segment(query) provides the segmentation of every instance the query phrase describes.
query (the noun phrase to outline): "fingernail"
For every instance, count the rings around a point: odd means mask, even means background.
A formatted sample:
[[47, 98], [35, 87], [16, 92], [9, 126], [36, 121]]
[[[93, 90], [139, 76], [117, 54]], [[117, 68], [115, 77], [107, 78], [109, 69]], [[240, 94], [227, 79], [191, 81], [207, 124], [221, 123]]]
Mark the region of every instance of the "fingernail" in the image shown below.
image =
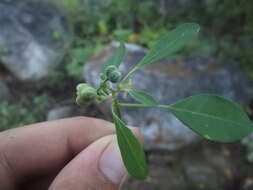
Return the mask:
[[124, 178], [127, 174], [127, 172], [123, 163], [118, 145], [116, 140], [112, 140], [112, 142], [111, 142], [103, 153], [100, 159], [100, 168], [106, 178], [115, 184], [121, 184]]

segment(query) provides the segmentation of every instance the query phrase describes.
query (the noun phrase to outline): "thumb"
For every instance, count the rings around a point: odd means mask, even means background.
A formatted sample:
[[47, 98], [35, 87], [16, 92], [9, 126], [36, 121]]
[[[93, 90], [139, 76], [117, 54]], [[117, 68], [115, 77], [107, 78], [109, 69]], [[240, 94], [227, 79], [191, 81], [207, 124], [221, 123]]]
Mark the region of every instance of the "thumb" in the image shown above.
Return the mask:
[[50, 190], [66, 190], [64, 189], [81, 190], [85, 189], [88, 190], [117, 190], [120, 186], [124, 179], [127, 174], [127, 172], [124, 166], [117, 143], [116, 135], [111, 135], [102, 138], [96, 141], [91, 144], [84, 150], [80, 153], [71, 161], [65, 166], [55, 179], [49, 189]]

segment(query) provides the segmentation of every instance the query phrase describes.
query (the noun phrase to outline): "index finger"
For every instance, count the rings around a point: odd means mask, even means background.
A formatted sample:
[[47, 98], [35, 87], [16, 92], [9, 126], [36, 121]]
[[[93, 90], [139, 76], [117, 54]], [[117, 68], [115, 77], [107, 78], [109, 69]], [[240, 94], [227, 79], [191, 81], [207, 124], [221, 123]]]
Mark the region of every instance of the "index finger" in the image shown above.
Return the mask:
[[104, 136], [109, 135], [114, 133], [114, 128], [112, 124], [102, 120], [84, 117], [75, 117], [77, 118], [66, 119], [41, 123], [11, 130], [0, 133], [0, 165], [5, 164], [17, 181], [21, 181], [22, 179], [35, 174], [43, 174], [60, 169], [77, 154], [94, 141]]

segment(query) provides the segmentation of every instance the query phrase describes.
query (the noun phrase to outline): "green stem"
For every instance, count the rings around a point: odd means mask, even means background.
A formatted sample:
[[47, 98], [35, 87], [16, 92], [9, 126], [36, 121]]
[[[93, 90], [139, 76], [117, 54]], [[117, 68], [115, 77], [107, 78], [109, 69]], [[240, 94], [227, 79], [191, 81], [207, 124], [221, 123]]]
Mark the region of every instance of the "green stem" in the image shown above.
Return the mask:
[[112, 94], [113, 101], [112, 99], [113, 109], [115, 113], [118, 117], [120, 120], [121, 118], [121, 116], [120, 105], [117, 99], [116, 94], [114, 91]]
[[127, 80], [128, 80], [131, 75], [139, 68], [135, 67], [122, 79], [121, 83], [122, 82], [123, 83]]
[[101, 83], [98, 89], [97, 90], [98, 93], [102, 87], [103, 88], [106, 83], [108, 80], [109, 79], [106, 79], [102, 82]]
[[121, 119], [121, 115], [120, 106], [117, 101], [118, 100], [114, 100], [113, 107], [115, 113], [119, 118], [120, 119]]

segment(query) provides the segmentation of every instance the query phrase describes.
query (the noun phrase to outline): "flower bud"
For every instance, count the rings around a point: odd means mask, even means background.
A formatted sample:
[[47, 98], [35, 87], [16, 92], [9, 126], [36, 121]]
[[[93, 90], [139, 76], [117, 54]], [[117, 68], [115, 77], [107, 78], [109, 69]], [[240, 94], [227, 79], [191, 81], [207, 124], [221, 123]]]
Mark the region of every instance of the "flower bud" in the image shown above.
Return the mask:
[[110, 82], [111, 81], [113, 83], [114, 83], [118, 82], [121, 78], [121, 73], [117, 67], [113, 65], [111, 65], [107, 67], [105, 73], [106, 71], [106, 75]]
[[79, 105], [87, 104], [94, 99], [97, 95], [96, 89], [92, 88], [91, 86], [85, 83], [81, 84], [80, 83], [77, 87], [77, 94], [76, 103]]
[[86, 100], [81, 98], [82, 97], [78, 96], [76, 98], [76, 103], [79, 105], [85, 105], [89, 103], [90, 102]]
[[116, 83], [120, 81], [121, 79], [121, 75], [122, 77], [121, 72], [117, 71], [113, 71], [113, 73], [112, 71], [108, 77], [109, 81], [113, 82], [111, 83]]
[[83, 89], [90, 87], [90, 85], [86, 83], [81, 83], [79, 84], [78, 84], [76, 88], [77, 92], [79, 92]]
[[106, 96], [100, 95], [101, 96], [97, 96], [97, 100], [100, 101], [100, 102], [105, 100], [106, 98]]
[[106, 78], [107, 78], [105, 74], [100, 74], [100, 79], [102, 80], [106, 80]]
[[115, 65], [111, 65], [107, 67], [106, 68], [105, 73], [107, 77], [111, 74], [109, 73], [115, 72], [113, 71], [118, 71], [118, 69]]

